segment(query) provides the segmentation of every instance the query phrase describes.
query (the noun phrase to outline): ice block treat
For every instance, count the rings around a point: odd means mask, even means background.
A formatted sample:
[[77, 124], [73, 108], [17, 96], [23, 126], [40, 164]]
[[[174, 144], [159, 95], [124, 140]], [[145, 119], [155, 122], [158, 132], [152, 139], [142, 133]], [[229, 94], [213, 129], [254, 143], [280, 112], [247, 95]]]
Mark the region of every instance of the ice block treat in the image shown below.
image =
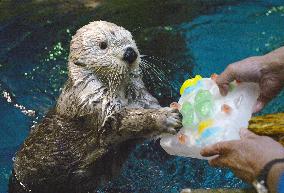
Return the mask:
[[198, 74], [194, 78], [186, 80], [181, 87], [180, 92], [181, 96], [178, 102], [171, 105], [174, 108], [178, 108], [183, 117], [182, 120], [183, 127], [177, 135], [166, 136], [162, 138], [160, 144], [167, 153], [174, 155], [204, 159], [207, 159], [200, 155], [200, 150], [204, 147], [211, 144], [222, 141], [239, 139], [239, 129], [248, 127], [248, 123], [252, 115], [254, 105], [259, 95], [259, 86], [255, 83], [248, 83], [236, 81], [230, 83], [229, 90], [227, 96], [221, 96], [217, 85], [215, 81], [217, 75], [212, 75], [211, 78], [203, 78]]

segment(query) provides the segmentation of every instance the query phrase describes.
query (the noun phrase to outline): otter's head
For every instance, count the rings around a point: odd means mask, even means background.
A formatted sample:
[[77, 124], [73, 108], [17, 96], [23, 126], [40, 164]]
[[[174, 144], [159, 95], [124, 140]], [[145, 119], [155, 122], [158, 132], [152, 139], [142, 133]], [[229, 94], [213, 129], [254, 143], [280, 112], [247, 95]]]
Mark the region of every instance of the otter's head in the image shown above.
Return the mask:
[[139, 52], [130, 32], [112, 23], [101, 21], [95, 21], [79, 29], [72, 39], [70, 48], [69, 67], [71, 79], [75, 82], [79, 79], [83, 79], [79, 73], [82, 73], [96, 76], [106, 86], [114, 88], [126, 83], [129, 81], [129, 74], [139, 69], [140, 57]]

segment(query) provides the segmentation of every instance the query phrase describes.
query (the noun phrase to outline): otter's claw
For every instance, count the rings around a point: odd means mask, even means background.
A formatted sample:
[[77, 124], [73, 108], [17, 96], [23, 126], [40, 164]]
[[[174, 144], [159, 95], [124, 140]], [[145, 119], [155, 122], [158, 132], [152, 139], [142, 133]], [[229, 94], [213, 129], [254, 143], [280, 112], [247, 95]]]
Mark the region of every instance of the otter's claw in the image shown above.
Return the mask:
[[167, 128], [166, 132], [170, 134], [171, 134], [175, 135], [177, 132], [174, 128]]
[[161, 109], [164, 115], [165, 116], [162, 116], [164, 119], [161, 126], [162, 132], [164, 132], [172, 134], [176, 134], [182, 126], [181, 119], [181, 115], [177, 109], [169, 108], [170, 107], [166, 107], [162, 109]]

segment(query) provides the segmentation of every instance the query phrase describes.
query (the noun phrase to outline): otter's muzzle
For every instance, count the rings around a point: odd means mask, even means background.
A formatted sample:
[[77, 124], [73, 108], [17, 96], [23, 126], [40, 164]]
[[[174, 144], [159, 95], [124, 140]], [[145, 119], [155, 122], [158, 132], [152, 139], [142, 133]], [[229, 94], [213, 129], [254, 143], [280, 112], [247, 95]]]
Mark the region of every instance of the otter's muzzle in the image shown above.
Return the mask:
[[123, 60], [127, 62], [128, 64], [132, 64], [137, 58], [138, 55], [137, 54], [133, 48], [129, 47], [128, 47], [125, 52], [123, 56]]

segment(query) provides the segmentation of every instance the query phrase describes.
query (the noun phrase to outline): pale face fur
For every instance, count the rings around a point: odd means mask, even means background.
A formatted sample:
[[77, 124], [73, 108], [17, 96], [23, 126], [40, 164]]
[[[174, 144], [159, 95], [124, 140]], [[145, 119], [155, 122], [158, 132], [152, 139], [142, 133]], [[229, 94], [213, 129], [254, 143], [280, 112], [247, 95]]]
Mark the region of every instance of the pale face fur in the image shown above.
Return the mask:
[[[139, 52], [130, 32], [121, 27], [115, 25], [111, 23], [101, 21], [97, 21], [89, 24], [78, 30], [71, 43], [69, 66], [72, 79], [76, 82], [81, 79], [77, 76], [78, 66], [84, 69], [85, 73], [91, 73], [96, 74], [101, 81], [113, 92], [117, 92], [129, 79], [129, 74], [133, 71], [138, 70], [140, 61]], [[138, 57], [134, 63], [129, 64], [123, 60], [123, 56], [127, 48], [129, 47], [134, 49], [138, 56]]]

